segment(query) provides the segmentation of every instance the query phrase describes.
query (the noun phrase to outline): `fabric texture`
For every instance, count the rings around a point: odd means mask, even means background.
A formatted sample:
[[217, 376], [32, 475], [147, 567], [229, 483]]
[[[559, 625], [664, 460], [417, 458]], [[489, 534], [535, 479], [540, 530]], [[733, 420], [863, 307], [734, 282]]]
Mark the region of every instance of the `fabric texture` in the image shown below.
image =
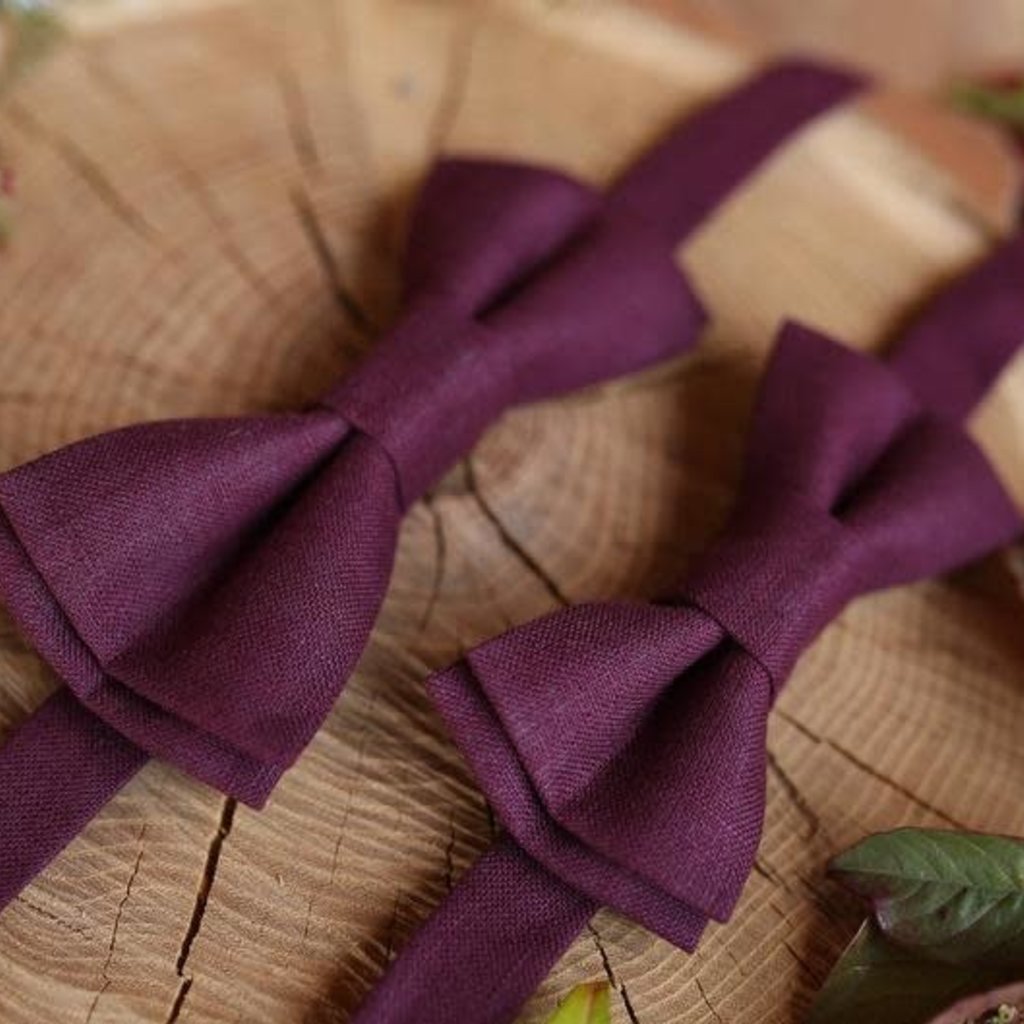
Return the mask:
[[483, 160], [445, 159], [429, 173], [410, 221], [403, 315], [366, 360], [311, 409], [293, 414], [172, 421], [127, 428], [77, 443], [0, 476], [0, 593], [20, 626], [68, 687], [21, 727], [0, 753], [0, 908], [150, 756], [159, 756], [229, 794], [259, 807], [320, 726], [363, 650], [388, 582], [401, 515], [508, 406], [561, 394], [677, 355], [690, 347], [705, 317], [674, 259], [675, 245], [793, 130], [863, 87], [858, 77], [797, 62], [773, 67], [678, 127], [603, 195], [552, 170]]
[[[1018, 513], [961, 422], [1024, 338], [1024, 240], [1021, 235], [936, 299], [909, 330], [886, 363], [848, 349], [795, 322], [784, 325], [760, 388], [750, 430], [744, 480], [728, 526], [672, 592], [659, 602], [590, 604], [558, 611], [485, 643], [427, 682], [427, 688], [506, 832], [456, 888], [353, 1019], [359, 1024], [432, 1024], [463, 1019], [489, 1024], [508, 1021], [597, 907], [611, 906], [684, 949], [694, 948], [708, 919], [727, 920], [753, 866], [766, 808], [766, 717], [801, 652], [850, 599], [866, 592], [950, 571], [1011, 541], [1022, 529]], [[440, 977], [479, 946], [500, 948], [503, 928], [514, 951], [517, 936], [532, 929], [538, 941], [523, 956]], [[409, 998], [445, 985], [444, 1012]], [[499, 892], [505, 894], [499, 916], [489, 909]]]

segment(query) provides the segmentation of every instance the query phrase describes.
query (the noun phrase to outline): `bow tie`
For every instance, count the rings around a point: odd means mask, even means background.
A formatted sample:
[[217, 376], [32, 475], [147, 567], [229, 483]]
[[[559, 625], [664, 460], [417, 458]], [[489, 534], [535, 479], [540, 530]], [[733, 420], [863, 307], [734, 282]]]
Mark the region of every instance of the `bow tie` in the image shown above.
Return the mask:
[[907, 333], [887, 363], [854, 352], [794, 322], [782, 328], [755, 405], [742, 488], [726, 530], [665, 600], [649, 604], [589, 604], [553, 613], [484, 644], [427, 682], [428, 690], [507, 833], [471, 869], [413, 940], [354, 1019], [360, 1024], [430, 1024], [459, 1020], [496, 1024], [509, 1020], [599, 906], [609, 905], [684, 949], [693, 949], [709, 919], [727, 920], [753, 866], [766, 804], [766, 717], [800, 653], [849, 600], [866, 592], [948, 571], [1004, 545], [1021, 531], [1020, 517], [983, 456], [959, 424], [1024, 338], [1024, 242], [1021, 235], [938, 298]]
[[602, 195], [552, 170], [466, 159], [444, 161], [427, 177], [412, 216], [404, 272], [406, 296], [401, 317], [364, 363], [312, 408], [296, 414], [163, 422], [123, 429], [72, 445], [0, 476], [0, 592], [19, 625], [65, 684], [0, 748], [0, 908], [72, 837], [149, 757], [158, 756], [246, 803], [259, 806], [319, 727], [362, 652], [388, 583], [401, 513], [469, 449], [488, 424], [510, 405], [557, 395], [677, 355], [691, 345], [704, 318], [701, 309], [675, 263], [674, 248], [787, 134], [862, 87], [857, 77], [797, 63], [774, 67], [683, 124]]

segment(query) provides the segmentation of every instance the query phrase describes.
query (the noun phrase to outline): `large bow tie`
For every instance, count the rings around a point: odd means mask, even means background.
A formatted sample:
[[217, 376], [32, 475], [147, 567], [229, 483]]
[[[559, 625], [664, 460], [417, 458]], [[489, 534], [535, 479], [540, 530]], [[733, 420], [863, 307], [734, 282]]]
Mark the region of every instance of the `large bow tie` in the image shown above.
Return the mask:
[[0, 907], [64, 845], [149, 756], [160, 756], [232, 795], [259, 807], [324, 719], [365, 645], [388, 582], [401, 513], [473, 444], [486, 425], [511, 404], [544, 398], [649, 365], [688, 348], [704, 317], [674, 259], [674, 247], [755, 165], [801, 124], [860, 88], [858, 78], [800, 63], [775, 67], [679, 127], [602, 195], [557, 173], [525, 166], [466, 160], [444, 161], [429, 175], [412, 216], [405, 269], [406, 299], [401, 318], [364, 363], [309, 410], [295, 414], [165, 422], [129, 428], [81, 442], [0, 476], [0, 586], [6, 603], [32, 642], [66, 684], [0, 749]]
[[649, 604], [591, 604], [556, 612], [486, 643], [428, 682], [428, 690], [507, 832], [477, 864], [403, 954], [356, 1018], [360, 1024], [434, 1024], [458, 1019], [490, 1024], [508, 1020], [598, 906], [610, 905], [683, 948], [693, 949], [709, 919], [727, 919], [752, 868], [765, 811], [767, 714], [800, 653], [849, 600], [864, 592], [948, 571], [1009, 542], [1022, 528], [1018, 513], [959, 422], [1024, 337], [1024, 240], [1021, 236], [939, 298], [909, 332], [888, 364], [849, 350], [795, 323], [784, 326], [760, 389], [751, 429], [743, 487], [726, 530], [665, 600]]

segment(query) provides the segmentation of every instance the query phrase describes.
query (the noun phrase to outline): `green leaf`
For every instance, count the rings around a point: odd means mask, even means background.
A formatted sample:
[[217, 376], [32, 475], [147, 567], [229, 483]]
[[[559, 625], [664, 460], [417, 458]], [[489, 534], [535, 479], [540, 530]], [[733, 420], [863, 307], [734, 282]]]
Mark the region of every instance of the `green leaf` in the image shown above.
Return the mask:
[[577, 985], [560, 1005], [554, 1015], [549, 1019], [548, 1024], [610, 1024], [610, 990], [607, 982], [601, 982]]
[[964, 112], [996, 120], [1017, 129], [1024, 128], [1024, 86], [1011, 89], [965, 84], [956, 88], [952, 97], [954, 105]]
[[1024, 842], [1006, 837], [923, 829], [902, 829], [872, 836], [835, 858], [828, 867], [831, 875], [869, 902], [880, 929], [895, 942], [927, 953], [933, 959], [959, 964], [982, 960], [987, 964], [1014, 965], [1024, 973]]
[[[1019, 978], [1019, 972], [1007, 965], [964, 965], [938, 961], [888, 940], [877, 926], [869, 921], [864, 924], [829, 976], [807, 1019], [807, 1024], [924, 1024], [964, 997], [1011, 983]], [[949, 1018], [939, 1017], [943, 1024]]]
[[45, 3], [38, 0], [0, 0], [0, 36], [6, 36], [9, 45], [0, 47], [3, 57], [0, 61], [0, 87], [7, 85], [48, 52], [55, 42], [62, 34], [63, 30], [52, 3]]

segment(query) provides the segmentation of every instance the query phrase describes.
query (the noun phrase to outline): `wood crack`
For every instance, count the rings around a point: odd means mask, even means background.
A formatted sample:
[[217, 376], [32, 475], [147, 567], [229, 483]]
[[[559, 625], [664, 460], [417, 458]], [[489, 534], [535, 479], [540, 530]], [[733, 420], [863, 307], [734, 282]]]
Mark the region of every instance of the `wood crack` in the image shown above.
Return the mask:
[[368, 313], [362, 307], [344, 281], [335, 255], [328, 242], [324, 231], [308, 194], [302, 186], [294, 186], [290, 192], [292, 204], [304, 234], [307, 239], [336, 305], [361, 336], [368, 337], [378, 331]]
[[134, 882], [139, 871], [144, 854], [144, 848], [143, 843], [147, 825], [143, 824], [140, 830], [137, 842], [139, 846], [138, 852], [125, 886], [124, 892], [118, 905], [108, 945], [108, 952], [101, 973], [105, 980], [109, 985], [109, 977], [108, 972], [114, 954], [117, 937], [125, 907], [131, 893]]
[[339, 862], [341, 848], [345, 834], [344, 829], [346, 824], [351, 802], [351, 793], [350, 795], [349, 804], [346, 808], [345, 815], [341, 824], [333, 849], [329, 886], [333, 886], [335, 881]]
[[435, 543], [435, 558], [430, 593], [419, 626], [419, 632], [423, 633], [429, 625], [443, 585], [447, 554], [447, 540], [442, 516], [436, 505], [432, 494], [424, 497], [424, 504], [432, 520]]
[[194, 980], [191, 976], [186, 976], [185, 972], [194, 942], [200, 932], [219, 864], [223, 846], [232, 829], [237, 803], [234, 797], [225, 797], [217, 829], [210, 841], [204, 866], [197, 889], [191, 917], [180, 947], [174, 972], [181, 980], [177, 993], [168, 1014], [165, 1024], [173, 1024], [179, 1017]]
[[798, 812], [805, 820], [808, 826], [807, 838], [812, 838], [820, 831], [824, 831], [821, 825], [820, 818], [795, 782], [782, 767], [777, 758], [769, 749], [766, 753], [768, 766], [775, 776], [789, 799]]
[[544, 587], [559, 605], [568, 606], [571, 602], [554, 580], [526, 548], [513, 535], [479, 489], [472, 457], [467, 457], [465, 461], [467, 489], [476, 502], [481, 512], [494, 528], [502, 542]]
[[118, 934], [123, 914], [141, 865], [144, 854], [144, 839], [148, 824], [143, 823], [137, 838], [138, 852], [126, 882], [123, 894], [118, 904], [111, 930], [106, 957], [100, 971], [102, 982], [92, 1001], [86, 1017], [86, 1024], [91, 1021], [101, 999], [112, 983], [109, 972], [115, 951]]
[[630, 1024], [640, 1024], [639, 1019], [632, 1004], [625, 984], [620, 982], [614, 970], [600, 934], [592, 922], [588, 922], [587, 930], [591, 937], [599, 954], [605, 974], [609, 984], [619, 997]]
[[94, 997], [87, 1012], [85, 1020], [85, 1024], [91, 1024], [94, 1015], [101, 998], [105, 994], [111, 983], [109, 979], [106, 979]]
[[282, 64], [277, 73], [276, 80], [285, 114], [285, 123], [290, 140], [300, 165], [306, 173], [315, 173], [320, 169], [321, 160], [310, 123], [308, 113], [302, 91], [293, 69], [288, 64]]
[[51, 912], [29, 900], [22, 895], [14, 897], [18, 903], [26, 907], [34, 913], [60, 927], [82, 937], [88, 938], [89, 930], [82, 926], [77, 926], [66, 921], [58, 915]]
[[969, 830], [966, 825], [923, 798], [905, 786], [890, 778], [833, 741], [825, 738], [825, 743], [839, 755], [877, 780], [900, 794], [920, 808], [935, 816], [947, 824], [962, 831]]
[[153, 136], [161, 157], [172, 170], [185, 191], [192, 196], [208, 218], [220, 237], [221, 249], [232, 264], [260, 297], [271, 306], [279, 305], [279, 300], [263, 276], [234, 237], [230, 220], [202, 175], [198, 174], [182, 157], [162, 122], [162, 115], [122, 81], [100, 60], [90, 54], [83, 64], [96, 83], [112, 97], [145, 120]]
[[[337, 830], [337, 835], [333, 850], [329, 886], [333, 886], [335, 882], [340, 858], [341, 849], [346, 836], [346, 829], [352, 810], [355, 797], [355, 784], [346, 787], [345, 804]], [[358, 737], [355, 748], [356, 754], [352, 772], [355, 777], [362, 771], [370, 734], [370, 723], [379, 697], [375, 694], [370, 699], [369, 707], [359, 726]]]
[[11, 101], [6, 108], [11, 120], [29, 134], [44, 141], [91, 190], [104, 206], [136, 235], [148, 243], [159, 243], [159, 234], [108, 177], [102, 167], [69, 136], [45, 126], [23, 106], [15, 101]]
[[945, 823], [959, 830], [968, 831], [968, 826], [923, 798], [902, 784], [892, 779], [828, 737], [819, 735], [800, 722], [790, 714], [776, 707], [775, 712], [788, 723], [814, 742], [828, 747], [841, 757], [887, 787], [898, 793], [921, 809], [935, 816]]
[[192, 985], [193, 978], [182, 979], [182, 980], [164, 1024], [175, 1024], [179, 1019], [187, 997]]
[[724, 1024], [724, 1020], [709, 999], [699, 978], [695, 977], [694, 981], [704, 1004], [719, 1024]]
[[307, 900], [307, 904], [303, 930], [302, 937], [303, 944], [307, 941], [310, 933], [311, 923], [311, 918], [314, 901], [311, 895]]

